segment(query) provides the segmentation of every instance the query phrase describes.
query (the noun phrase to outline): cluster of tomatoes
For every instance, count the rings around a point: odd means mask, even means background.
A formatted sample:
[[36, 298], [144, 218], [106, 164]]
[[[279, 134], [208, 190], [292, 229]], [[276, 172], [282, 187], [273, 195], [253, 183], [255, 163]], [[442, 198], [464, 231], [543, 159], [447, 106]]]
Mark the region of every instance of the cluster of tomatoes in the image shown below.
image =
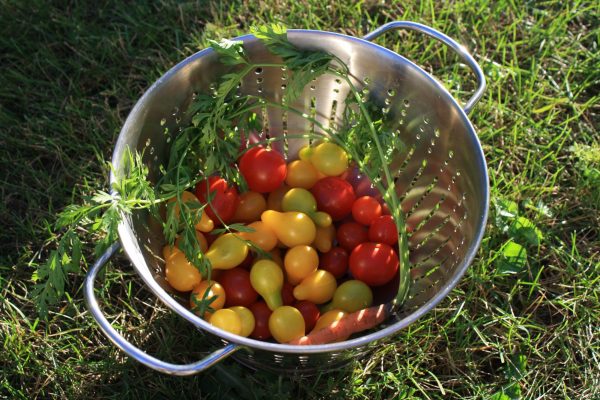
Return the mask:
[[[372, 306], [374, 299], [373, 289], [392, 285], [400, 264], [394, 247], [398, 237], [395, 224], [380, 196], [354, 166], [349, 166], [347, 154], [336, 144], [325, 142], [300, 150], [300, 159], [287, 163], [277, 151], [258, 146], [245, 151], [237, 162], [250, 191], [241, 193], [221, 177], [215, 176], [197, 184], [195, 194], [185, 191], [183, 202], [208, 204], [197, 218], [196, 231], [200, 247], [212, 266], [211, 280], [205, 280], [177, 246], [166, 246], [163, 251], [167, 281], [177, 290], [190, 293], [192, 310], [201, 299], [211, 299], [210, 308], [202, 316], [212, 324], [229, 332], [262, 340], [274, 339], [281, 343], [292, 341], [313, 331], [325, 328], [348, 314]], [[236, 222], [245, 224], [250, 229], [235, 233], [211, 234], [215, 227]]]

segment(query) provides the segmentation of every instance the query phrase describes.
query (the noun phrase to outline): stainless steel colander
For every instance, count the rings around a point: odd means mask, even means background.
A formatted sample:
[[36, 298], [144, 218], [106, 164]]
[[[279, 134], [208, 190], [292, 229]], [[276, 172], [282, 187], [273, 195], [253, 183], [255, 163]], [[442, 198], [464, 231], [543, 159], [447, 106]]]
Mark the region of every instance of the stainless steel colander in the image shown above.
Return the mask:
[[[281, 372], [305, 373], [332, 368], [371, 350], [436, 306], [455, 286], [473, 259], [481, 241], [488, 213], [489, 189], [486, 165], [481, 147], [473, 127], [467, 116], [486, 88], [482, 69], [463, 47], [445, 35], [421, 24], [399, 21], [387, 24], [361, 39], [324, 31], [288, 30], [289, 40], [299, 47], [330, 52], [346, 62], [356, 86], [367, 91], [372, 99], [388, 108], [387, 112], [405, 146], [398, 150], [390, 167], [395, 179], [397, 192], [410, 229], [409, 240], [412, 285], [409, 297], [404, 306], [375, 330], [342, 342], [324, 345], [296, 346], [259, 341], [230, 334], [212, 326], [188, 310], [164, 279], [161, 249], [165, 242], [161, 229], [142, 213], [126, 218], [119, 226], [120, 243], [115, 243], [91, 268], [85, 281], [85, 295], [88, 308], [110, 340], [130, 356], [150, 367], [173, 375], [190, 375], [201, 371], [230, 355], [245, 365]], [[110, 324], [101, 311], [94, 295], [93, 285], [98, 272], [121, 245], [138, 273], [149, 287], [166, 305], [207, 334], [218, 349], [199, 362], [187, 365], [174, 365], [151, 357], [125, 340]], [[112, 159], [118, 175], [124, 151], [128, 148], [144, 152], [152, 181], [158, 179], [160, 163], [166, 163], [169, 145], [194, 94], [209, 91], [224, 70], [213, 51], [208, 49], [199, 52], [181, 62], [154, 83], [134, 107], [121, 130]], [[463, 108], [438, 81], [406, 58], [371, 42], [385, 32], [398, 29], [415, 30], [440, 41], [452, 48], [476, 74], [479, 87]], [[315, 117], [326, 127], [340, 122], [349, 88], [333, 77], [325, 75], [308, 85], [293, 107]], [[280, 102], [286, 89], [287, 71], [277, 68], [263, 68], [248, 76], [240, 88], [241, 93], [257, 94], [276, 102]], [[263, 112], [264, 136], [295, 135], [320, 130], [304, 118], [266, 107]], [[266, 63], [279, 61], [253, 36], [243, 36], [245, 50], [252, 60]], [[274, 146], [289, 160], [296, 158], [299, 149], [308, 143], [304, 140], [290, 138], [274, 142]]]

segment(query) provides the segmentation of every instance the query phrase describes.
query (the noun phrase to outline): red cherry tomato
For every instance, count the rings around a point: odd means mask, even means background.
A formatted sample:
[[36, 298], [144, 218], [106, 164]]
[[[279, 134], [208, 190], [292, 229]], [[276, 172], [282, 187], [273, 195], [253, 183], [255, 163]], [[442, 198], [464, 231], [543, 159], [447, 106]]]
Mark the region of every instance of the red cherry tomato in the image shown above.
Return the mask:
[[313, 303], [309, 301], [304, 300], [302, 301], [296, 301], [292, 306], [299, 310], [303, 317], [305, 322], [305, 332], [310, 332], [314, 327], [317, 321], [320, 316], [320, 312], [317, 306]]
[[240, 144], [239, 151], [241, 152], [247, 149], [249, 144], [250, 145], [255, 144], [259, 142], [261, 140], [258, 132], [254, 131], [246, 132], [241, 130], [240, 135]]
[[201, 202], [206, 204], [209, 197], [208, 193], [212, 194], [211, 203], [205, 209], [208, 215], [216, 225], [221, 225], [221, 220], [226, 223], [230, 222], [239, 203], [239, 196], [235, 187], [229, 185], [224, 179], [217, 176], [213, 176], [208, 179], [208, 188], [206, 179], [201, 181], [196, 185], [196, 195]]
[[357, 197], [364, 196], [372, 196], [380, 200], [381, 196], [379, 191], [374, 187], [368, 177], [355, 165], [350, 166], [341, 177], [346, 180], [352, 185], [354, 190]]
[[253, 331], [250, 335], [253, 339], [266, 340], [272, 337], [271, 333], [269, 329], [268, 322], [272, 312], [264, 301], [258, 301], [250, 306], [249, 309], [253, 313], [255, 320], [255, 326]]
[[368, 241], [368, 229], [364, 226], [355, 222], [346, 222], [339, 226], [336, 232], [336, 237], [339, 245], [348, 251], [352, 251], [358, 244], [363, 243]]
[[382, 215], [391, 215], [391, 212], [388, 205], [386, 203], [382, 203]]
[[382, 215], [373, 221], [369, 228], [368, 235], [370, 241], [373, 242], [384, 243], [392, 246], [397, 243], [398, 239], [398, 232], [393, 217], [390, 215]]
[[344, 248], [340, 247], [335, 247], [328, 252], [323, 254], [320, 259], [319, 268], [327, 271], [331, 273], [336, 279], [341, 277], [345, 275], [348, 269], [348, 262], [349, 258], [348, 253]]
[[249, 272], [245, 269], [238, 267], [232, 269], [223, 271], [219, 277], [219, 282], [225, 290], [226, 307], [239, 306], [247, 307], [256, 302], [258, 294], [251, 285]]
[[349, 260], [350, 271], [355, 278], [362, 281], [370, 286], [381, 286], [392, 280], [399, 267], [399, 261], [396, 253], [391, 246], [383, 243], [375, 243], [369, 242], [358, 245], [351, 253]]
[[352, 215], [355, 220], [360, 223], [364, 225], [369, 225], [377, 218], [382, 215], [382, 208], [380, 203], [374, 197], [368, 196], [362, 196], [355, 200], [352, 207]]
[[317, 202], [317, 206], [318, 210], [328, 213], [334, 221], [339, 221], [351, 213], [352, 208], [355, 198], [354, 189], [348, 182], [338, 177], [326, 177], [321, 179], [312, 187], [311, 191]]
[[293, 294], [293, 290], [295, 288], [288, 282], [284, 282], [282, 289], [282, 299], [283, 305], [291, 306], [296, 300]]
[[287, 169], [285, 161], [279, 152], [258, 146], [251, 149], [242, 155], [239, 161], [239, 168], [247, 183], [250, 190], [261, 193], [265, 193], [273, 191], [283, 184], [286, 177]]

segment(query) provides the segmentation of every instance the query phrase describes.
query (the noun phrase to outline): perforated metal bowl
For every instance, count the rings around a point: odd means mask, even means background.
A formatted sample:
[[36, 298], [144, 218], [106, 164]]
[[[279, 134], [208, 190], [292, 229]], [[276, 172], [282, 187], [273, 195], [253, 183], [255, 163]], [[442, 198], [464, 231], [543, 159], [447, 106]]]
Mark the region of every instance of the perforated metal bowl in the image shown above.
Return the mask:
[[[442, 300], [458, 282], [473, 259], [481, 241], [488, 213], [489, 189], [486, 165], [479, 141], [467, 115], [484, 92], [485, 82], [481, 69], [466, 50], [450, 38], [426, 26], [410, 22], [393, 22], [382, 27], [361, 39], [323, 31], [289, 30], [289, 39], [300, 48], [323, 50], [334, 54], [346, 63], [357, 86], [368, 90], [372, 99], [389, 108], [388, 115], [406, 147], [399, 151], [390, 166], [395, 179], [397, 191], [411, 231], [409, 238], [412, 286], [407, 303], [382, 325], [375, 330], [342, 342], [324, 345], [296, 346], [259, 341], [230, 334], [212, 326], [191, 312], [182, 304], [164, 279], [161, 249], [165, 242], [160, 226], [153, 225], [144, 213], [126, 218], [119, 226], [120, 241], [135, 269], [152, 291], [170, 308], [214, 339], [217, 350], [199, 362], [188, 365], [175, 365], [153, 358], [125, 340], [104, 317], [94, 296], [93, 285], [97, 273], [120, 246], [117, 242], [92, 267], [86, 279], [85, 294], [89, 310], [107, 336], [130, 356], [150, 367], [169, 374], [187, 375], [199, 372], [231, 354], [241, 363], [257, 368], [304, 373], [331, 368], [367, 352], [422, 316]], [[199, 52], [178, 64], [153, 84], [131, 111], [119, 136], [112, 160], [118, 173], [124, 151], [128, 148], [144, 152], [150, 171], [152, 181], [159, 177], [159, 165], [167, 160], [169, 145], [194, 94], [208, 91], [224, 69], [211, 49]], [[370, 42], [387, 30], [408, 29], [419, 31], [444, 43], [457, 52], [476, 75], [479, 84], [476, 92], [463, 108], [438, 81], [406, 58]], [[339, 123], [349, 88], [326, 74], [308, 86], [293, 107], [317, 118], [324, 126]], [[277, 68], [265, 68], [246, 78], [239, 91], [258, 95], [280, 102], [286, 87], [287, 71]], [[265, 108], [263, 114], [265, 128], [261, 135], [295, 135], [319, 129], [300, 116], [283, 113], [279, 109]], [[251, 60], [268, 63], [277, 61], [254, 36], [243, 36], [244, 47]], [[296, 158], [299, 149], [308, 142], [290, 138], [273, 144], [289, 160]]]

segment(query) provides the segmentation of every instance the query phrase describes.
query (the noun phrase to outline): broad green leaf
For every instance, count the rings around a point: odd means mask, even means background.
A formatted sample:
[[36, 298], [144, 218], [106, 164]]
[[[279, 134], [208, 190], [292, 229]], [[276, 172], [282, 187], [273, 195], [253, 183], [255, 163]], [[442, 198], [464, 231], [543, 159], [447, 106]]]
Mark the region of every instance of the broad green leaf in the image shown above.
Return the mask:
[[527, 260], [527, 253], [525, 248], [519, 244], [511, 240], [509, 240], [504, 244], [500, 250], [500, 254], [495, 263], [498, 275], [509, 275], [521, 272], [525, 267]]
[[528, 219], [524, 217], [518, 217], [511, 225], [509, 228], [509, 233], [513, 239], [523, 243], [524, 244], [528, 244], [538, 246], [544, 237], [541, 231], [535, 225], [535, 224]]

